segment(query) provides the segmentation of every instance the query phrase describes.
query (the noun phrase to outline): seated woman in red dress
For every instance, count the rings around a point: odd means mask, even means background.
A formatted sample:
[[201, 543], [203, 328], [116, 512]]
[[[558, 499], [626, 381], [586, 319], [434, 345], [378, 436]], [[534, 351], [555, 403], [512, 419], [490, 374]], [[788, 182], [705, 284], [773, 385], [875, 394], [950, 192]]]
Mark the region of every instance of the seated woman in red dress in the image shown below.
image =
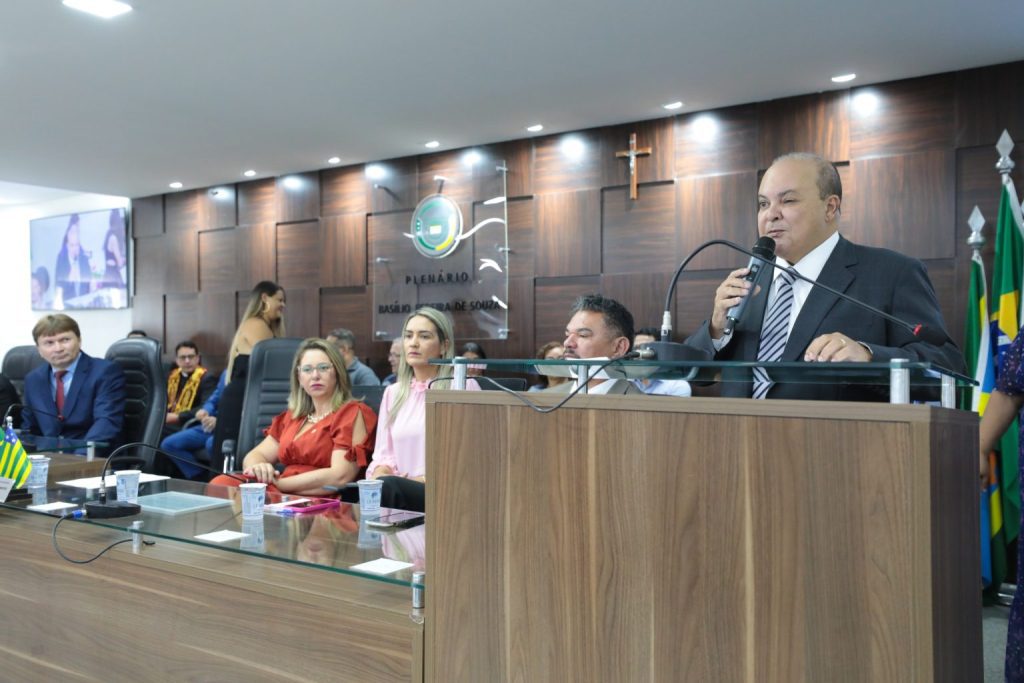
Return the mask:
[[[322, 339], [310, 338], [302, 342], [294, 359], [288, 409], [277, 416], [265, 432], [266, 438], [246, 455], [243, 461], [243, 474], [250, 480], [268, 483], [268, 491], [315, 496], [332, 496], [337, 494], [322, 488], [326, 486], [338, 487], [355, 480], [361, 469], [368, 464], [373, 447], [377, 417], [367, 405], [352, 398], [350, 382], [342, 360], [335, 346]], [[238, 480], [222, 475], [213, 479], [210, 484], [237, 486]], [[283, 472], [278, 473], [276, 465], [284, 465]]]

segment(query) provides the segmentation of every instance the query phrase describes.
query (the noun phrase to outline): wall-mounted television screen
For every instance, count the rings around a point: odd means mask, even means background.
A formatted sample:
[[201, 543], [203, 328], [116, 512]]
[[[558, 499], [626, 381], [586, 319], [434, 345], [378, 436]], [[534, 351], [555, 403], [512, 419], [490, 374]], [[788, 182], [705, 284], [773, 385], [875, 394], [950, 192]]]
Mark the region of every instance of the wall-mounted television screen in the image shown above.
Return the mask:
[[116, 208], [37, 219], [30, 222], [31, 257], [31, 293], [33, 310], [99, 309], [121, 309], [129, 306], [126, 209]]

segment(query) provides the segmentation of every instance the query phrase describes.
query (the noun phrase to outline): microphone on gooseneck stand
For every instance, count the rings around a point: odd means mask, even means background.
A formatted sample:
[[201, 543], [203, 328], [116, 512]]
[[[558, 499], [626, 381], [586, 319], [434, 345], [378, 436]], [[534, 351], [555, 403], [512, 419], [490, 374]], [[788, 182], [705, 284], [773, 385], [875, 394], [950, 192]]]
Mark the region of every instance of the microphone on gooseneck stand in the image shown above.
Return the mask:
[[[913, 336], [926, 343], [938, 346], [951, 340], [947, 333], [924, 324], [907, 322], [824, 284], [818, 282], [801, 274], [792, 267], [782, 267], [760, 254], [747, 250], [727, 240], [711, 240], [700, 245], [680, 264], [673, 276], [667, 293], [661, 333], [661, 341], [648, 343], [638, 350], [642, 359], [649, 360], [678, 361], [683, 360], [710, 360], [710, 356], [702, 350], [685, 345], [671, 342], [671, 307], [677, 281], [682, 272], [694, 257], [709, 246], [722, 245], [751, 257], [773, 269], [780, 269], [791, 274], [795, 278], [808, 282], [813, 287], [822, 289], [839, 298], [876, 315], [908, 331]], [[743, 313], [741, 309], [737, 318]]]
[[751, 257], [747, 267], [749, 272], [744, 278], [745, 282], [751, 283], [751, 289], [746, 295], [742, 297], [741, 301], [727, 311], [725, 324], [723, 329], [726, 334], [731, 334], [735, 326], [742, 317], [763, 271], [770, 275], [772, 271], [771, 266], [775, 259], [775, 242], [771, 237], [761, 236], [751, 250], [756, 256]]
[[64, 419], [64, 416], [59, 414], [46, 411], [21, 403], [12, 403], [5, 412], [3, 418], [4, 424], [11, 415], [15, 408], [23, 409], [28, 408], [31, 412], [56, 418], [63, 423]]
[[114, 449], [105, 460], [101, 474], [99, 493], [99, 500], [86, 502], [85, 507], [87, 515], [91, 518], [115, 518], [129, 516], [137, 514], [141, 511], [141, 506], [136, 503], [131, 503], [124, 501], [107, 501], [106, 479], [110, 463], [123, 451], [130, 448], [148, 448], [159, 454], [184, 463], [204, 469], [214, 474], [225, 474], [242, 483], [247, 483], [247, 479], [228, 473], [223, 473], [197, 462], [185, 459], [149, 444], [138, 442], [131, 442]]

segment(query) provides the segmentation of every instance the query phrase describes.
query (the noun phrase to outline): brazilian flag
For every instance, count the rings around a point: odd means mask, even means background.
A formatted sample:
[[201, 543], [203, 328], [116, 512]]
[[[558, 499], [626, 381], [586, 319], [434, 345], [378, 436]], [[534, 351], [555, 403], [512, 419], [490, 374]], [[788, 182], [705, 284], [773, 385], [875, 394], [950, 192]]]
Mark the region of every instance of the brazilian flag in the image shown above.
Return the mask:
[[[991, 335], [996, 351], [996, 378], [1000, 374], [1003, 357], [1019, 331], [1021, 304], [1022, 278], [1024, 278], [1024, 240], [1021, 235], [1024, 224], [1012, 181], [1006, 176], [1003, 188], [997, 224], [992, 292], [995, 311], [991, 315]], [[1001, 440], [999, 446], [1000, 453], [998, 478], [1001, 490], [1003, 511], [1002, 518], [1007, 543], [1012, 542], [1019, 535], [1021, 504], [1018, 459], [1019, 454], [1018, 425], [1016, 419]]]

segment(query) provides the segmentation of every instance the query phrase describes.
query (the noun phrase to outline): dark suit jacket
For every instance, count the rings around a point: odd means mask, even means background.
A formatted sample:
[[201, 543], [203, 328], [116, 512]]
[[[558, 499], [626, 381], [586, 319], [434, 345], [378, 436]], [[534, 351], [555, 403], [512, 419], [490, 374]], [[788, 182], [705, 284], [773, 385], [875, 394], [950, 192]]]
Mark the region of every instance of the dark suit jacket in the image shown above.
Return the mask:
[[48, 364], [35, 369], [26, 375], [24, 393], [23, 428], [33, 434], [103, 442], [116, 446], [121, 440], [125, 400], [125, 376], [120, 366], [106, 360], [93, 358], [82, 352], [64, 406], [64, 421], [53, 416], [58, 412], [51, 391], [52, 368]]
[[[841, 237], [818, 278], [819, 282], [913, 324], [921, 323], [943, 333], [945, 328], [933, 287], [921, 262], [889, 250], [856, 245]], [[798, 316], [782, 356], [781, 361], [802, 361], [805, 350], [814, 339], [823, 334], [839, 332], [871, 346], [874, 361], [883, 362], [896, 358], [931, 362], [949, 370], [965, 373], [965, 364], [961, 353], [949, 337], [942, 346], [930, 345], [915, 338], [909, 331], [816, 287], [811, 292]], [[888, 400], [887, 389], [871, 386], [827, 382], [814, 384], [776, 383], [767, 397], [826, 400]], [[716, 355], [716, 360], [755, 361], [770, 286], [765, 286], [751, 298], [745, 316], [736, 327], [731, 342]], [[689, 339], [687, 343], [714, 353], [708, 321]], [[728, 381], [723, 383], [722, 392], [725, 396], [751, 396], [750, 381]]]

